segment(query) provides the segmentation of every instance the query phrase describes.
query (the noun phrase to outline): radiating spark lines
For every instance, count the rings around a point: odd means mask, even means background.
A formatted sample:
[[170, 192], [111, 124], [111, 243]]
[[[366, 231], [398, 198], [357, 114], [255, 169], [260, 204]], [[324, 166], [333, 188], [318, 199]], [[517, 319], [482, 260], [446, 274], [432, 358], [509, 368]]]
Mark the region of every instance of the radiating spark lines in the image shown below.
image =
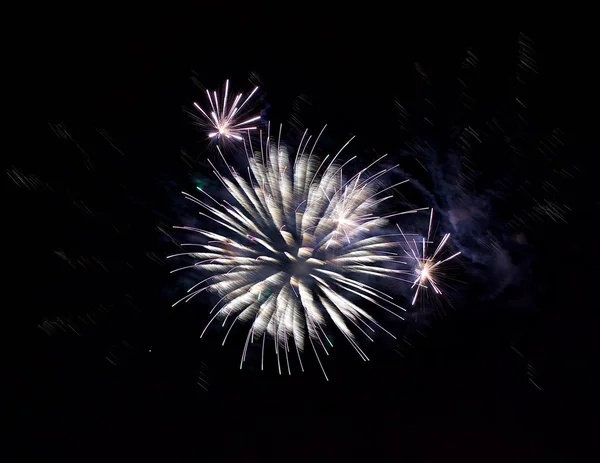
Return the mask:
[[394, 196], [381, 194], [404, 182], [382, 189], [378, 187], [381, 177], [397, 166], [371, 174], [369, 170], [386, 156], [380, 158], [348, 179], [344, 179], [343, 169], [352, 159], [344, 163], [336, 161], [346, 145], [334, 156], [321, 160], [312, 154], [320, 134], [309, 149], [310, 137], [304, 136], [293, 159], [281, 142], [281, 126], [277, 140], [271, 139], [269, 126], [265, 143], [261, 135], [260, 149], [254, 151], [250, 140], [244, 143], [248, 159], [247, 177], [243, 176], [224, 160], [229, 175], [222, 175], [213, 164], [214, 172], [234, 200], [219, 200], [200, 188], [200, 199], [184, 192], [186, 198], [201, 207], [200, 215], [216, 225], [212, 230], [189, 227], [175, 227], [202, 235], [202, 243], [185, 243], [181, 246], [194, 246], [200, 249], [171, 256], [188, 256], [197, 261], [173, 271], [192, 269], [202, 270], [206, 276], [190, 288], [185, 296], [175, 303], [187, 302], [205, 291], [216, 293], [220, 298], [211, 311], [212, 317], [202, 335], [216, 318], [223, 320], [223, 326], [230, 322], [223, 344], [236, 324], [247, 321], [250, 325], [240, 363], [241, 369], [250, 346], [257, 340], [262, 344], [261, 365], [262, 369], [267, 335], [272, 338], [280, 374], [283, 365], [291, 375], [290, 352], [295, 350], [302, 370], [304, 369], [300, 355], [308, 341], [326, 377], [319, 350], [329, 355], [328, 348], [331, 344], [324, 330], [328, 322], [332, 322], [364, 361], [369, 359], [358, 343], [354, 333], [358, 331], [371, 342], [376, 327], [395, 337], [378, 324], [369, 313], [354, 302], [361, 299], [368, 309], [376, 307], [403, 319], [397, 312], [405, 310], [389, 294], [361, 281], [361, 274], [405, 281], [400, 277], [407, 271], [395, 270], [393, 266], [404, 263], [396, 252], [395, 234], [378, 234], [388, 222], [386, 216], [376, 215], [381, 205]]
[[397, 226], [404, 239], [405, 244], [404, 253], [414, 263], [413, 272], [416, 276], [411, 288], [416, 288], [412, 301], [412, 305], [414, 305], [419, 295], [421, 288], [427, 289], [429, 284], [436, 294], [441, 295], [442, 293], [438, 282], [440, 275], [440, 266], [461, 254], [462, 253], [458, 252], [444, 259], [436, 260], [436, 258], [443, 250], [451, 235], [450, 233], [445, 234], [432, 255], [428, 257], [427, 246], [431, 244], [430, 237], [434, 211], [431, 209], [427, 238], [423, 238], [421, 243], [417, 243], [414, 239], [410, 241], [399, 226]]
[[257, 127], [247, 125], [260, 119], [260, 116], [255, 116], [245, 119], [244, 110], [249, 101], [259, 88], [257, 87], [241, 102], [244, 94], [240, 93], [230, 102], [229, 99], [229, 80], [226, 80], [223, 100], [219, 104], [219, 98], [215, 90], [212, 94], [207, 90], [207, 96], [210, 106], [210, 110], [205, 110], [197, 103], [193, 104], [200, 112], [211, 126], [213, 130], [207, 135], [211, 138], [217, 137], [231, 138], [241, 141], [244, 134], [248, 131], [257, 129]]

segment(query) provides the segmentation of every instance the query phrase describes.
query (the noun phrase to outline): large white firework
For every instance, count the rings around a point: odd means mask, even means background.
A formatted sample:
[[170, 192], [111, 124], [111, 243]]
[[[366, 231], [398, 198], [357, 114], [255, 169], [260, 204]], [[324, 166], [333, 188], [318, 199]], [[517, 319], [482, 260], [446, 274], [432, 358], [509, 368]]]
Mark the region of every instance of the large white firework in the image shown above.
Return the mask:
[[205, 243], [186, 243], [182, 246], [198, 246], [202, 249], [172, 256], [189, 256], [197, 260], [194, 264], [174, 270], [197, 269], [209, 274], [188, 290], [186, 296], [175, 303], [186, 301], [205, 291], [215, 292], [220, 298], [211, 313], [217, 310], [207, 326], [217, 318], [223, 319], [223, 327], [230, 319], [231, 325], [225, 335], [224, 343], [236, 322], [250, 322], [240, 365], [241, 369], [249, 344], [262, 338], [262, 369], [266, 334], [273, 338], [280, 373], [284, 359], [290, 373], [289, 346], [296, 351], [302, 369], [300, 353], [308, 340], [326, 377], [317, 349], [318, 345], [327, 353], [328, 338], [323, 330], [328, 321], [334, 324], [364, 360], [368, 360], [353, 334], [357, 331], [370, 340], [375, 326], [393, 336], [376, 322], [372, 316], [357, 304], [360, 300], [402, 318], [397, 312], [406, 310], [394, 303], [392, 296], [364, 282], [364, 275], [402, 280], [403, 271], [394, 269], [400, 262], [393, 235], [379, 234], [391, 216], [415, 212], [422, 209], [375, 215], [381, 204], [394, 196], [382, 194], [407, 181], [380, 189], [380, 178], [395, 167], [382, 169], [373, 174], [367, 172], [385, 156], [345, 180], [342, 169], [357, 156], [344, 163], [337, 162], [338, 156], [350, 141], [329, 161], [312, 155], [323, 129], [308, 152], [309, 139], [305, 133], [294, 158], [290, 157], [285, 147], [280, 144], [281, 128], [276, 144], [267, 133], [267, 142], [254, 154], [249, 142], [247, 178], [228, 165], [229, 176], [221, 175], [213, 165], [214, 171], [234, 200], [218, 201], [206, 191], [200, 190], [204, 197], [200, 199], [184, 193], [185, 197], [202, 207], [200, 215], [212, 219], [221, 231], [182, 227], [175, 227], [198, 233], [205, 238]]
[[444, 235], [435, 250], [430, 256], [428, 253], [428, 246], [430, 243], [434, 209], [431, 209], [427, 238], [423, 237], [418, 243], [415, 239], [409, 240], [398, 224], [397, 226], [404, 239], [406, 246], [402, 246], [405, 255], [413, 266], [412, 270], [407, 273], [413, 273], [414, 280], [411, 288], [415, 289], [412, 301], [412, 306], [416, 302], [421, 289], [428, 289], [430, 285], [436, 295], [443, 295], [439, 285], [439, 280], [444, 277], [442, 264], [446, 263], [461, 254], [461, 252], [457, 252], [446, 258], [440, 258], [451, 235], [450, 232]]
[[223, 137], [229, 139], [242, 140], [245, 133], [251, 130], [257, 130], [256, 126], [248, 125], [260, 119], [260, 116], [256, 116], [248, 117], [245, 111], [247, 104], [258, 89], [257, 87], [243, 100], [243, 93], [239, 93], [233, 100], [229, 101], [229, 80], [226, 81], [222, 102], [220, 102], [216, 90], [212, 94], [207, 90], [207, 97], [210, 105], [210, 109], [205, 110], [197, 103], [193, 104], [201, 113], [212, 128], [208, 135], [211, 138], [217, 137], [218, 138]]

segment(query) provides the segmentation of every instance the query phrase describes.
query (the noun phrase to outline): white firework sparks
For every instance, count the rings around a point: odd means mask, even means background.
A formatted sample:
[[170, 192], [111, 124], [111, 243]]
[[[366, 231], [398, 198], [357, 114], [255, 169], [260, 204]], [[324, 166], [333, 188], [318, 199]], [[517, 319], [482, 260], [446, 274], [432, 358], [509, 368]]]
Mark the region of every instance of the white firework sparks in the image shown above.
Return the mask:
[[211, 138], [217, 137], [232, 138], [236, 140], [242, 140], [244, 134], [248, 131], [257, 129], [257, 127], [247, 125], [260, 119], [260, 116], [255, 116], [245, 119], [244, 113], [244, 108], [258, 89], [257, 87], [241, 102], [244, 94], [240, 93], [231, 101], [228, 100], [229, 96], [229, 80], [227, 80], [222, 101], [220, 103], [216, 90], [212, 94], [208, 90], [206, 91], [210, 106], [210, 110], [205, 111], [198, 103], [194, 103], [194, 105], [206, 119], [213, 129], [208, 135]]
[[417, 276], [413, 283], [411, 288], [416, 288], [412, 301], [412, 305], [414, 305], [418, 297], [421, 288], [427, 289], [429, 284], [436, 294], [443, 295], [439, 286], [440, 272], [440, 266], [461, 254], [462, 253], [458, 252], [444, 259], [436, 260], [436, 258], [443, 250], [451, 235], [450, 233], [445, 234], [432, 255], [428, 257], [427, 246], [431, 244], [430, 237], [434, 210], [431, 211], [428, 229], [427, 238], [422, 237], [422, 242], [420, 243], [413, 239], [411, 243], [407, 238], [400, 227], [398, 226], [407, 246], [404, 250], [405, 255], [414, 262], [414, 268], [412, 273]]
[[215, 318], [223, 318], [223, 326], [232, 319], [223, 344], [236, 322], [251, 322], [240, 364], [241, 369], [250, 343], [262, 338], [262, 369], [266, 334], [273, 338], [280, 373], [284, 360], [290, 373], [289, 347], [295, 348], [302, 369], [300, 354], [307, 338], [326, 377], [316, 346], [320, 346], [328, 356], [326, 343], [330, 343], [323, 329], [329, 320], [335, 325], [364, 360], [369, 360], [357, 342], [351, 326], [372, 342], [370, 334], [377, 327], [394, 337], [377, 323], [370, 314], [351, 301], [351, 297], [362, 299], [402, 319], [396, 312], [406, 310], [393, 302], [392, 296], [357, 279], [361, 274], [402, 280], [399, 275], [406, 272], [390, 268], [401, 261], [393, 250], [397, 245], [390, 235], [378, 235], [377, 230], [386, 225], [389, 217], [418, 211], [414, 210], [379, 216], [375, 215], [379, 205], [393, 196], [381, 194], [406, 181], [381, 189], [377, 186], [380, 178], [395, 167], [381, 170], [373, 175], [366, 174], [382, 157], [345, 181], [342, 170], [354, 157], [343, 164], [335, 161], [349, 142], [329, 161], [317, 159], [313, 151], [323, 129], [307, 153], [310, 138], [304, 134], [294, 160], [280, 143], [281, 130], [276, 144], [268, 134], [264, 152], [261, 140], [260, 152], [248, 155], [248, 180], [227, 165], [232, 180], [213, 170], [236, 202], [218, 201], [202, 189], [205, 198], [198, 199], [186, 193], [185, 197], [202, 207], [200, 214], [215, 221], [224, 231], [218, 232], [188, 227], [175, 227], [198, 233], [209, 241], [204, 243], [186, 243], [182, 246], [200, 246], [201, 250], [169, 256], [190, 256], [198, 262], [174, 271], [192, 268], [204, 271], [210, 275], [190, 288], [186, 296], [175, 303], [187, 302], [204, 291], [216, 292], [220, 298], [211, 313], [220, 306], [203, 332]]

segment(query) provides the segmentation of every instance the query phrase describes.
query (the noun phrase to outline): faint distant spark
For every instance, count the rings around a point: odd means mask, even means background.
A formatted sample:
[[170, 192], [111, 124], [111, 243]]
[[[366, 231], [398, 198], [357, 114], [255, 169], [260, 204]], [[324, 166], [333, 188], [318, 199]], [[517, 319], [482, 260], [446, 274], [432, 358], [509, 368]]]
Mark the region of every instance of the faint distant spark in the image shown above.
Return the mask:
[[322, 160], [312, 153], [323, 130], [309, 149], [305, 131], [294, 159], [280, 143], [280, 137], [275, 141], [268, 135], [264, 148], [261, 140], [260, 151], [253, 152], [251, 144], [248, 150], [248, 178], [244, 178], [225, 162], [232, 180], [213, 170], [234, 200], [218, 201], [202, 189], [197, 189], [206, 197], [200, 200], [184, 192], [186, 198], [202, 207], [201, 215], [212, 220], [225, 230], [224, 234], [190, 227], [174, 227], [198, 233], [209, 241], [202, 243], [186, 243], [181, 246], [200, 246], [202, 251], [180, 253], [168, 257], [185, 256], [197, 259], [196, 263], [174, 270], [199, 269], [210, 274], [191, 287], [186, 296], [175, 303], [186, 302], [206, 290], [216, 292], [221, 297], [210, 313], [223, 303], [209, 323], [221, 316], [224, 325], [231, 316], [233, 320], [224, 341], [237, 321], [251, 323], [240, 363], [241, 369], [250, 343], [262, 337], [262, 369], [266, 335], [273, 337], [279, 370], [284, 359], [291, 374], [288, 352], [293, 341], [303, 371], [300, 353], [305, 345], [305, 332], [326, 378], [316, 346], [320, 345], [328, 356], [326, 344], [333, 345], [323, 330], [328, 321], [332, 321], [364, 361], [368, 360], [348, 324], [352, 325], [369, 340], [373, 341], [368, 332], [377, 327], [396, 338], [379, 325], [369, 313], [350, 300], [355, 296], [402, 319], [393, 309], [406, 310], [393, 302], [392, 296], [361, 281], [361, 274], [410, 282], [398, 276], [408, 272], [385, 267], [405, 264], [393, 250], [398, 244], [392, 237], [399, 234], [382, 234], [378, 231], [394, 216], [412, 213], [425, 208], [377, 216], [380, 205], [394, 196], [381, 194], [407, 181], [384, 188], [379, 187], [381, 177], [397, 166], [385, 168], [374, 174], [366, 173], [385, 156], [345, 180], [342, 169], [357, 156], [344, 163], [335, 161], [349, 142], [328, 162], [329, 156]]
[[53, 251], [54, 254], [66, 262], [75, 269], [80, 268], [91, 268], [97, 265], [101, 267], [104, 271], [108, 272], [109, 270], [105, 264], [101, 260], [94, 256], [87, 257], [81, 256], [74, 258], [69, 258], [64, 251], [60, 249], [57, 249]]
[[90, 324], [97, 326], [98, 319], [106, 315], [107, 309], [100, 305], [99, 307], [88, 313], [68, 315], [63, 317], [58, 317], [54, 319], [45, 319], [38, 327], [43, 330], [49, 335], [55, 335], [59, 330], [64, 333], [71, 331], [80, 337], [85, 328], [90, 328]]
[[405, 241], [406, 246], [404, 252], [408, 258], [413, 260], [414, 264], [414, 273], [416, 277], [411, 288], [416, 288], [412, 302], [413, 306], [418, 298], [420, 288], [427, 289], [429, 284], [436, 294], [443, 295], [439, 285], [440, 274], [441, 265], [462, 254], [458, 252], [444, 259], [436, 260], [436, 258], [442, 251], [451, 235], [450, 233], [445, 234], [435, 250], [431, 256], [428, 255], [427, 246], [431, 243], [430, 238], [434, 211], [432, 208], [430, 216], [427, 238], [423, 238], [421, 244], [414, 240], [409, 241], [400, 227], [398, 227]]
[[206, 91], [211, 110], [204, 110], [196, 101], [194, 105], [201, 113], [214, 131], [209, 132], [208, 136], [211, 138], [218, 137], [232, 138], [236, 140], [242, 140], [245, 133], [250, 130], [254, 130], [258, 127], [247, 125], [260, 119], [260, 116], [254, 116], [247, 119], [244, 118], [244, 108], [251, 98], [259, 88], [257, 86], [242, 103], [243, 94], [239, 93], [230, 103], [229, 99], [229, 79], [225, 84], [224, 96], [220, 104], [217, 92]]
[[208, 366], [203, 362], [201, 362], [201, 366], [200, 370], [198, 374], [198, 379], [197, 383], [200, 387], [206, 391], [208, 391]]
[[36, 176], [32, 174], [28, 174], [17, 168], [13, 167], [7, 170], [7, 174], [9, 177], [17, 186], [38, 192], [40, 191], [47, 190], [53, 191], [51, 187], [47, 183], [42, 181]]

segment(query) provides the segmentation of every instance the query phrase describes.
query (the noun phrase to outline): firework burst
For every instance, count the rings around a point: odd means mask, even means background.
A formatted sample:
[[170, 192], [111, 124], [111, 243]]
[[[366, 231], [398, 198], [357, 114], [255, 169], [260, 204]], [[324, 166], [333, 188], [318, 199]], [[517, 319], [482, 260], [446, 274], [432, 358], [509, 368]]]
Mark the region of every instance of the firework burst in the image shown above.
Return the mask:
[[329, 156], [321, 160], [312, 154], [324, 128], [308, 150], [311, 137], [304, 135], [294, 158], [289, 156], [286, 148], [280, 144], [281, 129], [276, 143], [268, 134], [264, 147], [261, 139], [260, 151], [254, 152], [250, 141], [246, 146], [248, 158], [247, 179], [227, 164], [230, 176], [222, 176], [213, 165], [215, 173], [235, 202], [219, 201], [202, 189], [202, 200], [185, 193], [185, 197], [202, 207], [201, 215], [214, 221], [223, 231], [219, 232], [189, 227], [175, 227], [197, 233], [205, 239], [205, 243], [184, 243], [183, 246], [196, 246], [202, 249], [172, 256], [188, 256], [198, 261], [174, 271], [195, 269], [204, 271], [208, 276], [192, 286], [184, 297], [175, 303], [187, 302], [204, 291], [215, 292], [221, 298], [210, 312], [217, 310], [207, 325], [217, 318], [231, 322], [223, 343], [237, 321], [250, 323], [239, 368], [245, 360], [249, 344], [262, 339], [261, 369], [263, 365], [266, 335], [273, 337], [279, 372], [284, 361], [290, 374], [290, 347], [296, 351], [302, 369], [301, 354], [307, 338], [326, 377], [317, 349], [318, 345], [328, 356], [327, 343], [331, 345], [324, 331], [327, 322], [332, 322], [364, 360], [369, 360], [356, 341], [354, 331], [360, 331], [369, 341], [375, 326], [393, 336], [378, 324], [370, 314], [350, 299], [361, 299], [402, 319], [397, 312], [406, 310], [393, 302], [392, 296], [359, 280], [362, 275], [401, 280], [403, 271], [392, 269], [401, 261], [394, 251], [397, 244], [390, 235], [376, 234], [392, 216], [415, 212], [420, 209], [382, 215], [375, 215], [381, 204], [394, 196], [381, 194], [407, 181], [379, 189], [380, 178], [395, 167], [382, 169], [374, 174], [366, 173], [385, 156], [345, 180], [342, 171], [356, 156], [344, 163], [337, 162], [338, 156], [351, 140], [329, 161]]
[[416, 288], [414, 294], [412, 301], [412, 305], [414, 305], [419, 295], [421, 289], [426, 289], [430, 286], [436, 294], [442, 295], [439, 283], [440, 278], [444, 275], [441, 271], [443, 268], [442, 264], [446, 263], [462, 253], [458, 252], [444, 259], [437, 258], [443, 251], [451, 235], [450, 233], [445, 234], [432, 255], [428, 255], [428, 245], [433, 243], [430, 241], [434, 210], [431, 209], [427, 238], [423, 237], [421, 243], [417, 243], [416, 239], [409, 240], [398, 224], [397, 226], [404, 240], [406, 246], [403, 247], [405, 256], [409, 258], [413, 264], [413, 269], [411, 273], [416, 277], [412, 283], [412, 289]]
[[261, 116], [255, 116], [246, 118], [244, 109], [249, 101], [259, 88], [257, 86], [241, 103], [244, 94], [240, 93], [231, 101], [229, 101], [229, 79], [225, 83], [225, 88], [222, 100], [220, 101], [216, 91], [212, 93], [207, 90], [207, 96], [210, 106], [210, 110], [204, 110], [198, 103], [194, 103], [194, 105], [204, 117], [213, 130], [208, 134], [209, 138], [224, 138], [229, 139], [242, 140], [245, 133], [251, 130], [256, 130], [257, 126], [248, 126], [253, 122], [259, 120]]

